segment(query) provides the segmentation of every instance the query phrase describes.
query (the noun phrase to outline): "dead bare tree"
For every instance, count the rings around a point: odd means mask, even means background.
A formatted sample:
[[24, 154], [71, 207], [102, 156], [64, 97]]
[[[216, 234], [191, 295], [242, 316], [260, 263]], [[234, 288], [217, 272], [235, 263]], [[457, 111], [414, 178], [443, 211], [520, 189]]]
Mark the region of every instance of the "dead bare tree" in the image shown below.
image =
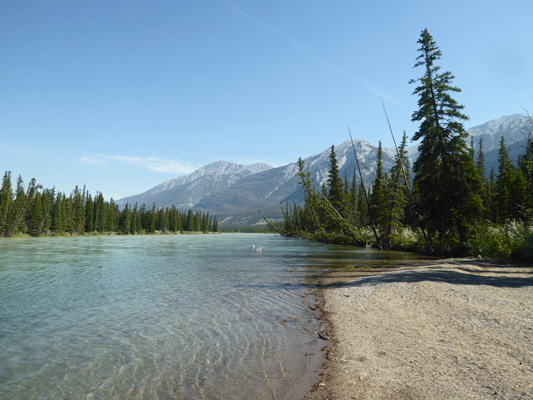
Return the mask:
[[351, 141], [351, 143], [355, 158], [358, 169], [362, 187], [365, 196], [365, 200], [367, 205], [372, 230], [375, 237], [377, 246], [381, 251], [383, 248], [379, 236], [376, 229], [374, 220], [373, 216], [368, 197], [368, 194], [365, 188], [357, 154], [351, 132], [350, 127], [348, 127], [349, 134]]

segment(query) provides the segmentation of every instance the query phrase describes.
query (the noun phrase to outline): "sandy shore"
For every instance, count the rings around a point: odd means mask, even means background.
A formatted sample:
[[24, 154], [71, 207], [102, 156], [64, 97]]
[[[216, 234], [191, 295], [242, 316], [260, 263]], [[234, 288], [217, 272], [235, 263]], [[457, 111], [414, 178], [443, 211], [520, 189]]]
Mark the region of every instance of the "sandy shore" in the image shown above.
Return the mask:
[[346, 272], [334, 274], [324, 280], [325, 294], [325, 314], [333, 329], [331, 334], [334, 345], [330, 348], [324, 374], [321, 381], [307, 398], [311, 400], [343, 399], [533, 399], [533, 268], [502, 265], [494, 262], [455, 259], [430, 262], [414, 267], [363, 277]]

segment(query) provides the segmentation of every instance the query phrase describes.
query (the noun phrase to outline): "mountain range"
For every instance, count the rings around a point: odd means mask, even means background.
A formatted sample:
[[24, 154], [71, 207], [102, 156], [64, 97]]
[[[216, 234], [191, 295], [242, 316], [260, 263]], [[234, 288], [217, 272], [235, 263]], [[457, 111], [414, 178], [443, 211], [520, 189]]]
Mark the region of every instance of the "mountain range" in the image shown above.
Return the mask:
[[[258, 210], [267, 218], [279, 218], [281, 214], [280, 204], [288, 201], [302, 203], [304, 194], [299, 186], [297, 162], [285, 166], [274, 168], [266, 164], [241, 165], [225, 161], [219, 161], [200, 168], [189, 175], [176, 178], [158, 185], [143, 193], [127, 197], [116, 201], [119, 206], [138, 203], [149, 206], [155, 203], [157, 207], [168, 207], [174, 205], [181, 210], [191, 209], [210, 213], [219, 217], [221, 225], [251, 225], [263, 222]], [[511, 160], [515, 161], [523, 149], [527, 134], [528, 119], [520, 114], [503, 117], [469, 129], [476, 152], [479, 145], [479, 139], [483, 139], [483, 151], [485, 155], [487, 171], [497, 167], [501, 136], [505, 138]], [[371, 182], [376, 167], [377, 147], [366, 140], [353, 140], [365, 182]], [[317, 186], [327, 183], [329, 165], [330, 147], [322, 152], [305, 158], [304, 162]], [[335, 147], [336, 154], [341, 176], [351, 180], [354, 172], [355, 158], [351, 141], [349, 140]], [[396, 152], [395, 148], [383, 148], [383, 165], [386, 172], [392, 167]], [[412, 164], [417, 155], [417, 145], [407, 149]]]

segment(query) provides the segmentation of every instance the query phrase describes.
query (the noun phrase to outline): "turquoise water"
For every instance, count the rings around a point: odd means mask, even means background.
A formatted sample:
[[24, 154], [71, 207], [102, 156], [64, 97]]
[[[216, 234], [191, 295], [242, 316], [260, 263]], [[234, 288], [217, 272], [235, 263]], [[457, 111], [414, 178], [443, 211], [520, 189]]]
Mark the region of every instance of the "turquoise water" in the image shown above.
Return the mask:
[[[322, 251], [320, 245], [271, 235], [215, 235], [139, 236], [19, 239], [0, 241], [0, 386], [2, 399], [146, 399], [301, 398], [313, 380], [320, 361], [320, 348], [324, 346], [313, 332], [318, 328], [317, 313], [309, 308], [312, 288], [301, 280], [309, 266], [305, 257]], [[253, 251], [252, 244], [264, 247], [262, 252]]]
[[[330, 246], [272, 235], [222, 234], [204, 235], [78, 237], [0, 240], [0, 398], [5, 399], [301, 399], [314, 383], [323, 355], [320, 350], [326, 344], [317, 338], [316, 331], [321, 327], [317, 312], [310, 309], [314, 304], [312, 274], [332, 265], [354, 264], [353, 257], [373, 259], [377, 256], [374, 251]], [[260, 253], [252, 249], [252, 245], [264, 248]]]

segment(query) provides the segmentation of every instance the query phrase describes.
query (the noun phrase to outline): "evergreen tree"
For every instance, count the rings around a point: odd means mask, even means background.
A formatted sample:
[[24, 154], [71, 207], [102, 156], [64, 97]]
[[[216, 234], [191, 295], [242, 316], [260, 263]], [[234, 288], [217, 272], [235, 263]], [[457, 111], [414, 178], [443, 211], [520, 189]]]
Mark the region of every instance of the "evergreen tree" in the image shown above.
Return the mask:
[[395, 158], [395, 161], [390, 173], [391, 177], [391, 181], [392, 191], [389, 195], [389, 217], [387, 230], [388, 246], [392, 247], [392, 235], [398, 232], [402, 227], [401, 221], [404, 219], [406, 206], [409, 203], [408, 198], [408, 192], [410, 185], [410, 171], [409, 160], [407, 150], [407, 136], [404, 130], [402, 141], [398, 149], [398, 153]]
[[138, 204], [136, 203], [133, 209], [133, 213], [131, 231], [132, 234], [138, 234], [142, 232], [142, 219], [140, 214], [140, 210], [138, 210]]
[[146, 205], [143, 203], [139, 210], [138, 216], [139, 214], [138, 227], [138, 233], [142, 233], [143, 231], [147, 230], [146, 226], [148, 226], [149, 228], [150, 222], [146, 220], [149, 216], [148, 213], [146, 209]]
[[31, 180], [26, 191], [24, 189], [23, 181], [21, 176], [18, 177], [17, 184], [16, 196], [8, 216], [8, 221], [7, 228], [5, 232], [5, 237], [11, 237], [21, 229], [24, 233], [26, 226], [24, 220], [32, 204], [36, 192], [40, 187], [34, 178]]
[[29, 216], [28, 233], [32, 236], [38, 236], [41, 232], [41, 223], [43, 219], [43, 214], [41, 200], [41, 196], [39, 192], [36, 192], [32, 204], [31, 208], [31, 212]]
[[527, 190], [529, 194], [530, 199], [527, 208], [533, 208], [533, 116], [526, 114], [528, 124], [524, 127], [523, 132], [526, 142], [523, 154], [520, 155], [518, 161], [518, 166], [520, 170], [521, 170], [527, 185]]
[[3, 178], [2, 185], [0, 189], [0, 237], [4, 236], [8, 226], [8, 219], [12, 205], [13, 201], [13, 197], [11, 179], [11, 171], [6, 171]]
[[185, 231], [193, 231], [194, 229], [194, 215], [192, 210], [189, 210], [187, 214], [187, 217], [185, 227]]
[[514, 175], [512, 185], [511, 198], [511, 202], [512, 206], [511, 213], [512, 218], [519, 219], [523, 219], [527, 218], [526, 210], [530, 207], [532, 194], [528, 187], [527, 180], [523, 173], [521, 169], [517, 169]]
[[415, 67], [423, 67], [424, 73], [422, 77], [409, 83], [419, 83], [413, 94], [417, 95], [419, 109], [412, 114], [412, 121], [421, 123], [412, 140], [421, 140], [418, 157], [413, 168], [415, 173], [414, 184], [417, 201], [417, 209], [421, 216], [420, 225], [428, 231], [430, 241], [436, 240], [443, 251], [456, 250], [463, 245], [481, 219], [483, 212], [482, 202], [480, 196], [481, 183], [471, 156], [466, 140], [468, 135], [462, 124], [468, 117], [460, 111], [465, 107], [461, 105], [450, 95], [454, 92], [460, 92], [459, 88], [452, 86], [453, 75], [449, 72], [440, 73], [436, 62], [443, 55], [426, 28], [418, 41], [421, 46]]
[[375, 179], [370, 197], [370, 203], [372, 215], [374, 216], [374, 221], [379, 231], [383, 234], [388, 218], [388, 211], [387, 200], [385, 192], [386, 188], [385, 175], [383, 167], [383, 153], [381, 141], [379, 141], [377, 155]]
[[106, 208], [104, 199], [102, 193], [97, 192], [94, 202], [94, 230], [102, 233], [105, 231], [106, 215]]
[[483, 150], [483, 138], [480, 138], [479, 143], [479, 149], [477, 155], [476, 168], [482, 184], [482, 193], [481, 195], [484, 207], [487, 213], [489, 212], [490, 204], [490, 191], [489, 182], [487, 177], [486, 170], [485, 156]]
[[332, 205], [338, 212], [342, 212], [344, 198], [343, 183], [340, 175], [334, 146], [332, 146], [330, 154], [330, 168], [328, 172], [328, 180], [329, 192], [328, 196], [329, 200]]
[[495, 223], [497, 218], [496, 201], [495, 199], [496, 195], [496, 183], [497, 179], [495, 170], [492, 167], [491, 169], [488, 182], [488, 212], [490, 216], [490, 220]]
[[65, 196], [63, 204], [64, 204], [64, 209], [63, 207], [64, 215], [64, 223], [63, 221], [65, 232], [72, 234], [73, 234], [75, 229], [74, 216], [73, 201], [72, 196], [68, 197]]
[[300, 179], [300, 183], [302, 186], [304, 194], [304, 206], [306, 210], [305, 229], [308, 232], [313, 233], [319, 231], [323, 228], [320, 217], [321, 211], [319, 195], [312, 180], [311, 179], [309, 170], [305, 170], [304, 161], [299, 157], [298, 164], [298, 175]]
[[358, 202], [357, 185], [356, 171], [354, 167], [354, 170], [352, 180], [350, 187], [349, 196], [349, 212], [348, 219], [350, 223], [353, 227], [360, 225]]
[[61, 232], [65, 229], [63, 227], [61, 213], [62, 215], [62, 194], [58, 192], [56, 196], [56, 198], [52, 206], [52, 217], [51, 230], [54, 232]]
[[511, 199], [513, 188], [513, 182], [515, 178], [515, 169], [510, 160], [504, 137], [501, 136], [498, 160], [498, 173], [496, 181], [496, 223], [502, 223], [513, 217], [514, 211], [514, 206], [512, 203]]
[[85, 218], [84, 199], [83, 201], [84, 196], [77, 185], [71, 195], [72, 200], [73, 210], [73, 233], [80, 234], [84, 232], [85, 226]]
[[176, 208], [174, 205], [170, 208], [169, 213], [169, 230], [173, 232], [177, 232], [179, 229], [178, 225], [179, 223], [179, 216]]
[[479, 147], [477, 159], [476, 164], [477, 171], [482, 183], [485, 183], [487, 180], [485, 168], [485, 157], [483, 151], [483, 138], [480, 138], [479, 143]]
[[131, 233], [131, 231], [132, 219], [133, 215], [127, 202], [126, 205], [124, 209], [121, 214], [120, 221], [119, 226], [120, 224], [120, 230], [123, 234], [127, 235]]
[[43, 218], [40, 225], [39, 230], [42, 233], [49, 234], [50, 227], [52, 222], [52, 207], [54, 202], [55, 196], [55, 188], [47, 189], [43, 190], [41, 197]]
[[94, 202], [91, 195], [89, 194], [88, 193], [85, 208], [85, 232], [92, 232], [95, 230], [94, 227]]
[[105, 227], [105, 232], [118, 232], [118, 226], [120, 213], [118, 205], [115, 204], [113, 199], [111, 197], [110, 201], [105, 203], [106, 212]]

